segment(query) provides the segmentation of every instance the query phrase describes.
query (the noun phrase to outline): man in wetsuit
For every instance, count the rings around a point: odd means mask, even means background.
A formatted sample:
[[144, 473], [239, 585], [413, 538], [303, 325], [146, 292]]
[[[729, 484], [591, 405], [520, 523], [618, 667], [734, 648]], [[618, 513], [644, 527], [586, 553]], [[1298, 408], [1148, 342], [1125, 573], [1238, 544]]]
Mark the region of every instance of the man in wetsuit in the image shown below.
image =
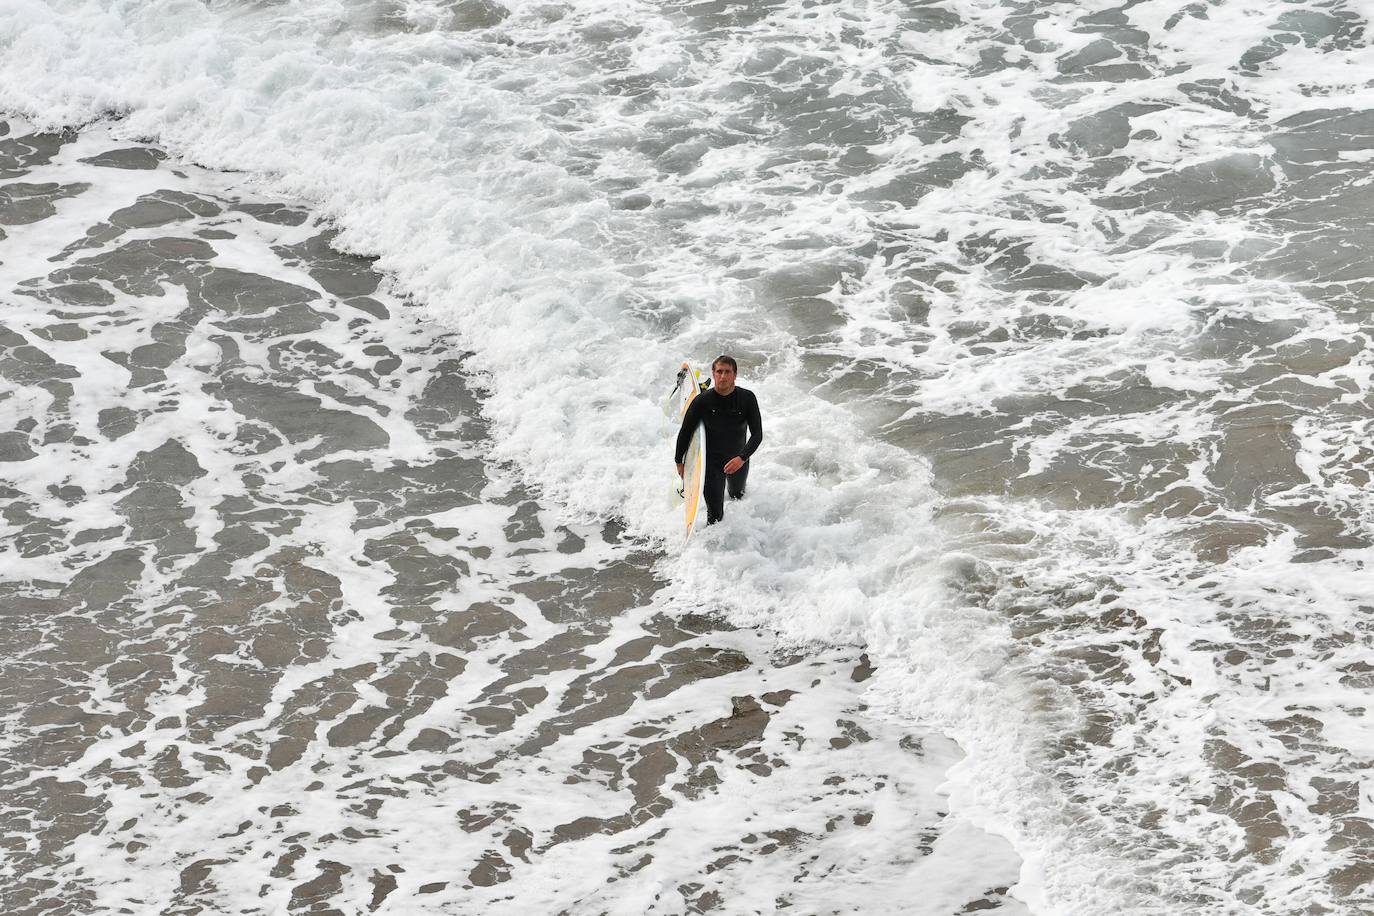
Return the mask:
[[757, 400], [752, 391], [736, 386], [737, 362], [731, 357], [723, 354], [712, 363], [713, 387], [695, 397], [686, 411], [676, 442], [675, 462], [679, 476], [684, 474], [684, 457], [698, 424], [704, 424], [706, 429], [703, 496], [707, 509], [707, 524], [714, 524], [723, 518], [726, 485], [732, 500], [743, 498], [749, 470], [748, 460], [762, 442], [762, 423]]

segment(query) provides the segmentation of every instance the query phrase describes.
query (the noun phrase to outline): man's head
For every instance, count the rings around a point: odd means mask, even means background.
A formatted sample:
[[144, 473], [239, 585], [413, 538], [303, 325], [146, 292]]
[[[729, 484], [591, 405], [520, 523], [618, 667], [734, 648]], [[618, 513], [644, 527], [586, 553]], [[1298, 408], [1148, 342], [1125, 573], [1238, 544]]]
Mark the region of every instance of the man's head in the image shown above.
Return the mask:
[[722, 355], [713, 360], [712, 371], [713, 386], [719, 394], [728, 395], [732, 393], [735, 387], [737, 364], [733, 357], [726, 355]]

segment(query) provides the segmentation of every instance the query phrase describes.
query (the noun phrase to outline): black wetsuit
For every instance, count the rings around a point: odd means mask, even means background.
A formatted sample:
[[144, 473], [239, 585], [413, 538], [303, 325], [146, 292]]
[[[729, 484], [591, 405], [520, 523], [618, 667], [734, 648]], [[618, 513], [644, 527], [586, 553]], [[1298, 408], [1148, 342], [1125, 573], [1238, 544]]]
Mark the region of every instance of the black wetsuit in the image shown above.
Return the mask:
[[[728, 396], [722, 396], [714, 389], [709, 389], [693, 399], [685, 414], [676, 442], [675, 463], [681, 465], [698, 424], [705, 424], [706, 446], [703, 495], [707, 508], [707, 523], [712, 524], [723, 518], [724, 494], [728, 480], [729, 495], [734, 500], [743, 497], [749, 469], [749, 459], [762, 442], [762, 423], [756, 396], [749, 390], [736, 386]], [[722, 469], [728, 461], [737, 456], [744, 459], [744, 465], [732, 475], [726, 475]]]

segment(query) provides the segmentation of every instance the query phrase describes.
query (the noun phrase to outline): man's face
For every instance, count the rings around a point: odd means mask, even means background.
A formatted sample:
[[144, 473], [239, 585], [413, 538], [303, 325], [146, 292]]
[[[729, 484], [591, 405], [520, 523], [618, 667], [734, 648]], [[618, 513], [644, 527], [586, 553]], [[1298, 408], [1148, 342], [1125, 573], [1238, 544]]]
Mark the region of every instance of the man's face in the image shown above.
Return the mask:
[[712, 367], [713, 385], [721, 394], [729, 394], [733, 389], [735, 385], [736, 373], [735, 368], [725, 363], [719, 363]]

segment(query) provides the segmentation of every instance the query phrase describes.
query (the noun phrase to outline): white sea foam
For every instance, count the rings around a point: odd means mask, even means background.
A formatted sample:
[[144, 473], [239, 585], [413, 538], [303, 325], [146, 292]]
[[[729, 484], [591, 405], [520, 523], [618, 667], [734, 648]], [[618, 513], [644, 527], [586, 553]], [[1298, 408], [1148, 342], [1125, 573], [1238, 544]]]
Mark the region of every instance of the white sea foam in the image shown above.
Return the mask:
[[[69, 421], [84, 437], [44, 443], [44, 460], [16, 461], [9, 478], [31, 518], [7, 514], [16, 541], [49, 523], [70, 537], [110, 523], [92, 549], [66, 543], [4, 552], [13, 576], [48, 594], [102, 553], [148, 557], [122, 607], [76, 588], [77, 614], [32, 615], [34, 651], [62, 657], [65, 634], [102, 632], [121, 642], [117, 660], [64, 682], [84, 716], [120, 721], [55, 754], [50, 731], [35, 736], [49, 756], [6, 782], [12, 803], [47, 778], [99, 799], [100, 819], [47, 860], [39, 854], [52, 829], [24, 837], [41, 869], [5, 862], [6, 876], [39, 874], [89, 910], [165, 909], [192, 892], [200, 906], [278, 912], [310, 892], [312, 872], [336, 875], [344, 907], [375, 896], [384, 863], [396, 889], [389, 911], [484, 912], [671, 912], [696, 889], [760, 912], [785, 899], [819, 911], [909, 912], [914, 887], [928, 894], [932, 915], [992, 895], [1011, 913], [1022, 910], [1002, 897], [1019, 861], [1004, 842], [947, 813], [940, 784], [960, 753], [955, 743], [867, 713], [844, 650], [754, 666], [773, 646], [755, 631], [709, 632], [702, 652], [663, 615], [663, 596], [634, 606], [649, 576], [641, 548], [537, 509], [518, 539], [510, 533], [514, 480], [488, 477], [479, 501], [400, 520], [378, 512], [367, 483], [343, 486], [343, 498], [316, 487], [343, 464], [407, 489], [388, 469], [422, 468], [453, 447], [481, 461], [486, 437], [449, 438], [476, 418], [462, 416], [471, 400], [437, 406], [429, 390], [454, 360], [415, 308], [379, 293], [366, 320], [350, 313], [292, 253], [321, 227], [256, 220], [229, 177], [181, 165], [144, 184], [140, 227], [112, 235], [109, 210], [86, 211], [89, 247], [48, 262], [33, 245], [73, 241], [10, 224], [0, 284], [16, 293], [6, 304], [4, 326], [71, 373], [69, 406], [6, 400], [6, 416], [54, 431]], [[236, 379], [297, 386], [294, 394], [339, 402], [387, 435], [387, 448], [316, 450], [319, 437], [257, 448], [253, 405], [215, 395]], [[95, 128], [25, 177], [52, 189], [123, 183], [124, 173], [79, 157], [120, 145]], [[431, 600], [440, 619], [505, 613], [519, 625], [454, 654], [415, 618]], [[376, 549], [399, 538], [462, 575], [454, 588], [414, 601], [421, 579], [377, 561]], [[197, 274], [127, 292], [121, 272], [92, 266], [112, 257], [137, 272], [139, 245], [155, 238], [210, 260], [148, 259], [160, 270]], [[99, 367], [163, 340], [175, 325], [185, 344], [156, 375], [111, 377]], [[50, 294], [52, 266], [92, 272], [113, 300], [84, 309]], [[730, 695], [767, 703], [756, 744], [730, 756]], [[508, 846], [518, 874], [508, 883], [468, 875], [504, 841], [523, 836], [535, 849]], [[338, 590], [315, 648], [283, 665], [332, 586]], [[168, 488], [148, 455], [171, 447], [198, 469]], [[360, 716], [383, 710], [398, 714], [382, 739], [338, 737]], [[495, 691], [523, 683], [507, 728], [489, 728]], [[24, 758], [28, 708], [9, 712], [4, 753]], [[274, 306], [252, 299], [272, 280], [291, 286], [277, 326], [260, 323]], [[158, 201], [179, 195], [207, 214], [158, 224]], [[123, 431], [106, 427], [100, 414], [114, 404], [146, 414]], [[399, 700], [434, 658], [447, 658], [446, 676]], [[148, 514], [129, 498], [146, 486], [176, 497]], [[564, 582], [573, 593], [546, 604], [521, 588]], [[587, 837], [560, 838], [560, 831], [630, 808]], [[186, 569], [221, 554], [235, 557], [222, 577]], [[131, 689], [127, 674], [147, 661], [163, 674]], [[52, 379], [6, 373], [18, 395]], [[284, 581], [299, 575], [323, 587], [306, 599]], [[235, 587], [278, 582], [237, 607]], [[164, 551], [162, 539], [179, 519], [188, 538]], [[630, 567], [625, 580], [587, 584], [616, 565]], [[264, 523], [244, 542], [244, 507]], [[374, 360], [378, 350], [404, 354], [386, 371]], [[655, 766], [683, 781], [653, 789]], [[370, 365], [379, 370], [371, 385], [348, 388]], [[316, 322], [290, 317], [303, 298]], [[447, 751], [434, 750], [435, 735], [453, 735]], [[123, 360], [146, 373], [152, 360]], [[19, 691], [35, 708], [46, 698]]]
[[[1296, 694], [1336, 680], [1337, 660], [1319, 660], [1323, 679], [1304, 681], [1299, 664], [1265, 666], [1260, 683], [1211, 670], [1236, 623], [1225, 609], [1247, 601], [1271, 614], [1331, 603], [1314, 633], [1356, 614], [1368, 576], [1353, 553], [1310, 565], [1341, 586], [1323, 590], [1289, 562], [1300, 548], [1270, 520], [1271, 541], [1229, 554], [1216, 570], [1196, 562], [1194, 519], [1141, 517], [1129, 499], [1070, 512], [1015, 500], [940, 505], [924, 461], [884, 441], [884, 431], [930, 415], [993, 416], [1012, 400], [1087, 399], [1129, 375], [1184, 399], [1150, 410], [1086, 415], [1010, 440], [1030, 479], [1067, 460], [1116, 460], [1125, 441], [1186, 450], [1173, 489], [1215, 490], [1209, 458], [1228, 399], [1245, 399], [1244, 358], [1208, 355], [1205, 345], [1230, 319], [1303, 328], [1272, 345], [1350, 340], [1360, 327], [1256, 263], [1289, 240], [1275, 225], [1167, 190], [1150, 199], [1151, 181], [1219, 169], [1262, 194], [1285, 179], [1269, 156], [1273, 124], [1335, 94], [1346, 107], [1368, 104], [1370, 90], [1354, 85], [1368, 51], [1289, 47], [1245, 85], [1264, 118], [1188, 96], [1185, 84], [1232, 83], [1236, 62], [1276, 28], [1272, 13], [1234, 2], [1189, 12], [1151, 1], [1122, 14], [1149, 39], [1105, 59], [1138, 64], [1150, 78], [1073, 81], [1072, 55], [1094, 51], [1079, 19], [1099, 10], [1046, 11], [1008, 42], [1005, 6], [947, 3], [948, 23], [916, 29], [905, 6], [781, 3], [754, 22], [713, 30], [690, 20], [712, 11], [628, 2], [510, 3], [504, 20], [461, 32], [448, 5], [315, 3], [241, 10], [184, 3], [49, 6], [12, 0], [0, 12], [0, 104], [49, 127], [119, 115], [115, 129], [310, 201], [341, 227], [340, 246], [380, 256], [379, 266], [473, 350], [499, 452], [577, 517], [623, 516], [637, 535], [676, 545], [658, 403], [680, 358], [735, 351], [764, 406], [767, 441], [752, 473], [750, 498], [671, 561], [675, 600], [774, 628], [788, 640], [864, 641], [883, 660], [877, 696], [955, 737], [969, 753], [954, 798], [968, 816], [1012, 839], [1027, 863], [1017, 893], [1039, 913], [1157, 911], [1162, 899], [1225, 910], [1314, 894], [1341, 905], [1319, 878], [1276, 881], [1290, 869], [1313, 876], [1341, 863], [1313, 847], [1228, 869], [1245, 831], [1196, 800], [1210, 790], [1207, 741], [1227, 740], [1255, 759], [1282, 757], [1259, 733]], [[1110, 749], [1083, 755], [1072, 778], [1056, 780], [1039, 750], [1056, 719], [1078, 728], [1084, 697], [1039, 681], [1069, 651], [1139, 635], [1109, 628], [1035, 639], [1013, 632], [1017, 600], [1046, 603], [1093, 582], [1160, 632], [1158, 662], [1144, 645], [1128, 659], [1134, 685], [1091, 687], [1116, 720]], [[1367, 423], [1311, 417], [1296, 424], [1307, 498], [1370, 518], [1361, 483], [1341, 473]], [[1317, 702], [1331, 741], [1359, 755], [1340, 691]], [[1349, 383], [1352, 403], [1370, 390], [1364, 356], [1317, 376], [1327, 386]], [[1022, 584], [979, 606], [966, 595], [1021, 574]], [[1134, 804], [1167, 812], [1157, 828], [1127, 826]], [[1137, 761], [1138, 788], [1110, 772], [1124, 753]], [[1157, 851], [1151, 829], [1171, 843], [1151, 869], [1130, 859]], [[1293, 807], [1285, 824], [1335, 829]], [[1025, 67], [977, 68], [985, 51]], [[1091, 165], [1111, 153], [1124, 159], [1116, 171]], [[1024, 281], [1022, 260], [1050, 279]]]

